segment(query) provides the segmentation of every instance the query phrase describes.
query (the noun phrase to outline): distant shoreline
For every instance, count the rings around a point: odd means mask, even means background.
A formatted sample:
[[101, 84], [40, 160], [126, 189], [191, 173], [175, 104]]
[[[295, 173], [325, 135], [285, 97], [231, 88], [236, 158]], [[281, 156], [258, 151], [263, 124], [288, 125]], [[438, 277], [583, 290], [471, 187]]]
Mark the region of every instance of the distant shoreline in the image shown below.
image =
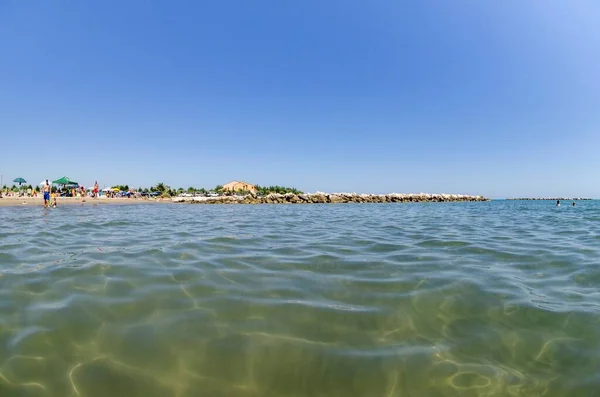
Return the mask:
[[556, 198], [506, 198], [506, 200], [514, 200], [518, 201], [533, 200], [538, 200], [557, 201], [579, 201], [594, 200], [591, 198], [570, 198], [566, 197], [560, 198], [562, 197], [558, 197]]
[[[57, 200], [57, 206], [68, 206], [81, 205], [85, 206], [108, 205], [124, 205], [147, 204], [170, 204], [173, 202], [169, 199], [149, 199], [151, 200], [132, 198], [101, 198], [95, 199], [87, 196], [83, 202], [82, 198], [72, 197], [59, 197]], [[44, 202], [42, 197], [4, 197], [0, 199], [0, 207], [43, 207]]]
[[[348, 203], [398, 203], [421, 202], [487, 202], [493, 200], [482, 196], [454, 194], [401, 194], [397, 193], [387, 194], [323, 193], [318, 192], [305, 194], [270, 194], [266, 196], [245, 195], [241, 196], [193, 197], [179, 197], [150, 199], [130, 198], [101, 198], [95, 199], [87, 196], [83, 202], [81, 198], [67, 197], [57, 197], [57, 206], [68, 206], [81, 205], [85, 206], [108, 205], [169, 204], [298, 204], [325, 204]], [[0, 207], [43, 207], [43, 197], [2, 197], [0, 201]], [[590, 201], [594, 198], [547, 198], [539, 197], [537, 198], [507, 198], [498, 200], [515, 201]]]

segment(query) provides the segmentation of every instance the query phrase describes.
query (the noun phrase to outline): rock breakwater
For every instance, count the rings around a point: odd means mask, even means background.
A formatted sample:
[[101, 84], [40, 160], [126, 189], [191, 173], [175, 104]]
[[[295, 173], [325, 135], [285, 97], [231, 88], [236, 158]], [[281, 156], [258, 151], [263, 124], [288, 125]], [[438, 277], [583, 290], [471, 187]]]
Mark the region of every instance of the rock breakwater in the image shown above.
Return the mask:
[[397, 203], [420, 202], [479, 202], [488, 201], [490, 200], [482, 196], [477, 196], [457, 194], [401, 194], [397, 193], [385, 194], [329, 193], [316, 192], [318, 193], [296, 194], [271, 194], [264, 196], [249, 195], [243, 196], [196, 197], [176, 197], [171, 200], [177, 203], [218, 204], [299, 204], [352, 203]]

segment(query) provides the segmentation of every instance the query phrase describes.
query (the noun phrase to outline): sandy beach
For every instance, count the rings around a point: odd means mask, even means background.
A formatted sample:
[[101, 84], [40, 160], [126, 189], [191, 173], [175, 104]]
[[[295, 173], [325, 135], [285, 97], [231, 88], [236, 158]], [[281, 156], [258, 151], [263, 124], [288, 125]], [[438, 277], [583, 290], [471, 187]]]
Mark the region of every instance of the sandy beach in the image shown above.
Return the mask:
[[[82, 202], [82, 198], [70, 197], [61, 197], [57, 199], [57, 206], [70, 205], [82, 205], [86, 206], [101, 205], [124, 205], [147, 204], [159, 204], [172, 203], [171, 199], [152, 199], [122, 198], [100, 198], [96, 199], [92, 198], [86, 198]], [[29, 197], [4, 197], [0, 199], [0, 207], [33, 206], [31, 207], [43, 206], [44, 202], [42, 197], [37, 197], [33, 198]]]

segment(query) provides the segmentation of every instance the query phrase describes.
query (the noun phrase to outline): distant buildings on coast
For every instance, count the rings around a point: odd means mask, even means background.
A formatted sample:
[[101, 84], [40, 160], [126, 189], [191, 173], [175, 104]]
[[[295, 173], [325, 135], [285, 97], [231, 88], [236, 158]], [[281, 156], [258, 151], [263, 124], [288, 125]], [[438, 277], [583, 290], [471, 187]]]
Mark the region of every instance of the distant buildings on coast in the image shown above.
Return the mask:
[[223, 185], [223, 190], [229, 191], [233, 192], [242, 191], [248, 192], [256, 194], [258, 190], [256, 186], [256, 185], [251, 184], [243, 181], [235, 181], [235, 180]]

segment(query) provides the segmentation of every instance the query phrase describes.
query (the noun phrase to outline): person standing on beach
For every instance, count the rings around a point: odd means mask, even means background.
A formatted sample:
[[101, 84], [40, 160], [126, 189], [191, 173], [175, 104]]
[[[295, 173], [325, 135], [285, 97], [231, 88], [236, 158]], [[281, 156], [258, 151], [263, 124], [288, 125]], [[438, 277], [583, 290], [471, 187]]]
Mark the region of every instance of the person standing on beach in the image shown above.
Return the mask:
[[93, 192], [93, 194], [94, 198], [98, 198], [98, 192], [99, 188], [98, 183], [99, 182], [95, 181]]
[[50, 200], [50, 196], [51, 188], [48, 180], [45, 180], [45, 181], [44, 185], [42, 189], [44, 200], [44, 207], [47, 208], [49, 204]]

